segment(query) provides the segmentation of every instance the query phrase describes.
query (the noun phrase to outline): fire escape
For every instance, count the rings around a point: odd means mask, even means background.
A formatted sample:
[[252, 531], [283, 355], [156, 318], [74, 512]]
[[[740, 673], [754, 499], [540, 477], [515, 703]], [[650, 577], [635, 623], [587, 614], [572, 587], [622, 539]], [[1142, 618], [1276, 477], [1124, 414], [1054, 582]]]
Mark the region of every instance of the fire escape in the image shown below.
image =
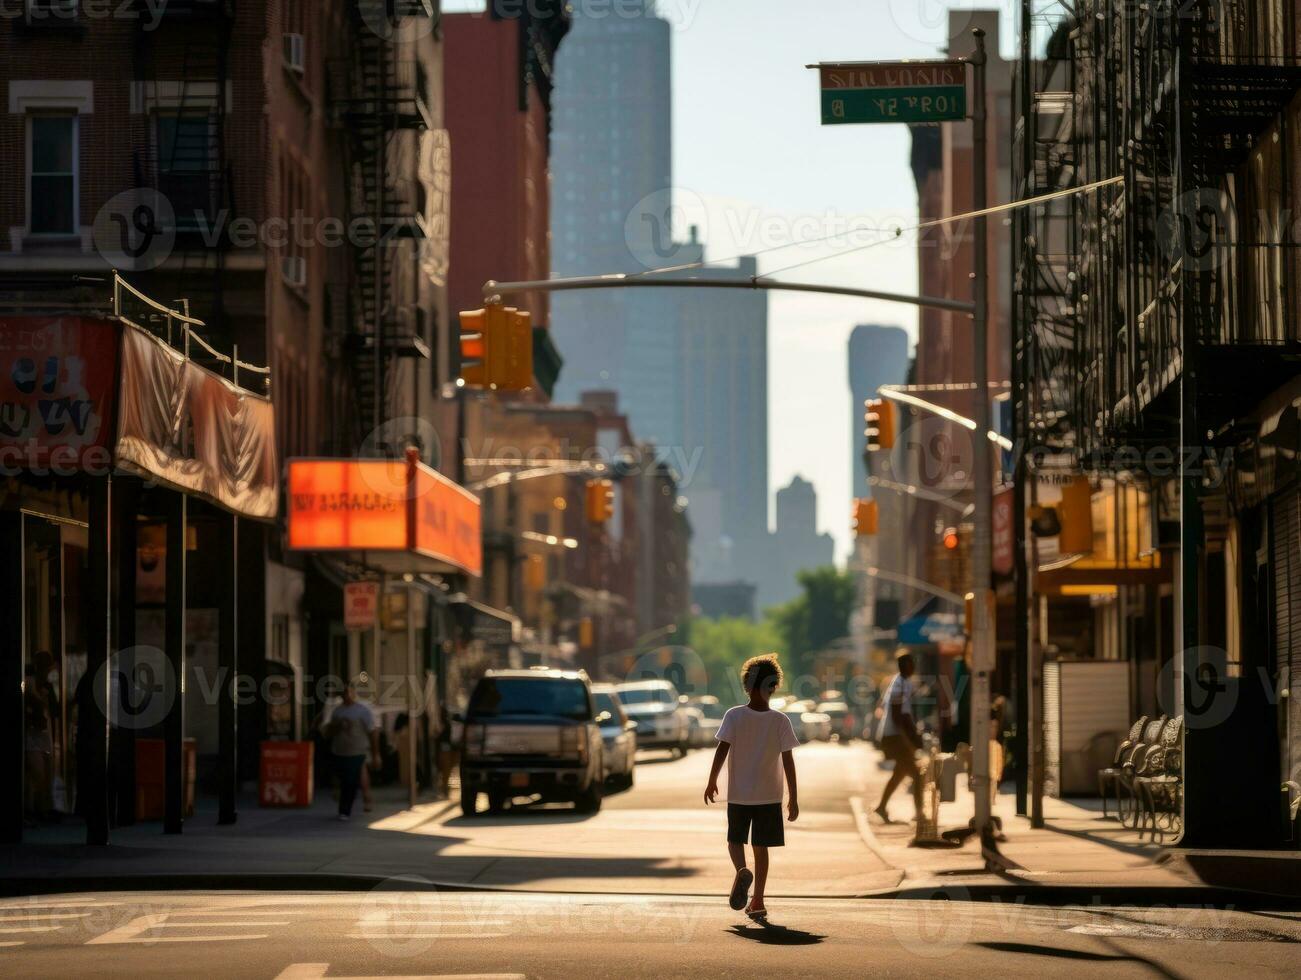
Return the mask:
[[[163, 294], [179, 296], [178, 306], [207, 323], [207, 341], [227, 350], [234, 340], [224, 305], [224, 277], [228, 242], [220, 229], [236, 213], [226, 148], [230, 54], [236, 0], [171, 0], [152, 14], [144, 0], [136, 0], [138, 16], [135, 49], [135, 108], [146, 122], [134, 155], [135, 185], [155, 190], [166, 203], [154, 217], [159, 230], [176, 234], [172, 260], [155, 274], [167, 278]], [[205, 360], [205, 351], [195, 350], [195, 360]]]
[[417, 44], [402, 39], [405, 18], [438, 17], [437, 4], [427, 0], [354, 0], [351, 9], [350, 56], [335, 63], [330, 70], [330, 99], [332, 119], [342, 131], [352, 254], [352, 279], [348, 305], [349, 332], [344, 345], [351, 355], [353, 384], [357, 414], [356, 436], [377, 429], [390, 414], [395, 358], [429, 358], [430, 352], [417, 282], [419, 240], [425, 235], [423, 189], [416, 176], [421, 135], [430, 128], [431, 116], [425, 102], [428, 81], [416, 56]]

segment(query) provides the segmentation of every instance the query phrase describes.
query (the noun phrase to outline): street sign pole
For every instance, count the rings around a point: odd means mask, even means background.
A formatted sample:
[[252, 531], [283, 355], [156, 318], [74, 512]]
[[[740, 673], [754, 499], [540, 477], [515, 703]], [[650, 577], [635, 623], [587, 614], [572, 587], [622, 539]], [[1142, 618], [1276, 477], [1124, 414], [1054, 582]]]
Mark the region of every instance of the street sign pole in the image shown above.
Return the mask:
[[970, 730], [972, 741], [972, 789], [975, 799], [974, 829], [985, 846], [992, 845], [990, 747], [991, 729], [990, 702], [990, 676], [995, 664], [995, 643], [991, 589], [992, 569], [992, 445], [983, 435], [991, 430], [991, 414], [988, 393], [988, 257], [987, 218], [982, 214], [987, 204], [987, 156], [986, 55], [983, 29], [973, 29], [974, 52], [969, 61], [972, 67], [973, 211], [980, 215], [973, 220], [973, 344], [976, 436], [974, 440], [975, 519], [972, 553], [973, 594], [972, 683]]

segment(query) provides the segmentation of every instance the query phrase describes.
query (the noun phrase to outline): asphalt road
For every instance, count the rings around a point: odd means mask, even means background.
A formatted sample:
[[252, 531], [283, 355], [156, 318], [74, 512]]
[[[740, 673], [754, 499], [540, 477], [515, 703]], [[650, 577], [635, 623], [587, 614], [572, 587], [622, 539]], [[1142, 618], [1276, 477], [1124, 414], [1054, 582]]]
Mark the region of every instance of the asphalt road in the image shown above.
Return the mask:
[[1295, 975], [1301, 913], [1263, 914], [1204, 909], [1058, 909], [984, 904], [826, 899], [774, 902], [769, 927], [754, 926], [720, 900], [487, 893], [416, 893], [382, 890], [368, 894], [142, 894], [72, 895], [0, 902], [0, 972], [8, 976], [63, 977], [216, 975], [274, 980], [317, 980], [321, 978], [490, 976], [576, 978], [596, 977], [907, 976], [928, 977], [1091, 975], [1111, 977], [1221, 977], [1250, 971], [1253, 976]]

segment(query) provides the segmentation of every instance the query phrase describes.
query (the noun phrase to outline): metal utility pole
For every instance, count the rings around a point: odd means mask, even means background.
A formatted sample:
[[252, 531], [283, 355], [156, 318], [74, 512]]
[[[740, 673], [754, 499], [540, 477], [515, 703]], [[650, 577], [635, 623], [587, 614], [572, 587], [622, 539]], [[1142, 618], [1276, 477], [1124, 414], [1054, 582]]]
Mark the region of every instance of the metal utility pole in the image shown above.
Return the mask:
[[992, 569], [992, 449], [989, 441], [979, 435], [991, 430], [991, 411], [988, 393], [988, 252], [987, 219], [983, 214], [987, 200], [987, 156], [986, 55], [983, 29], [972, 30], [975, 48], [969, 62], [972, 67], [973, 210], [979, 215], [973, 220], [973, 349], [977, 434], [974, 443], [975, 518], [972, 551], [973, 595], [973, 651], [970, 731], [972, 740], [972, 788], [975, 798], [974, 828], [984, 844], [992, 840], [990, 768], [990, 681], [995, 662], [995, 642], [991, 585]]

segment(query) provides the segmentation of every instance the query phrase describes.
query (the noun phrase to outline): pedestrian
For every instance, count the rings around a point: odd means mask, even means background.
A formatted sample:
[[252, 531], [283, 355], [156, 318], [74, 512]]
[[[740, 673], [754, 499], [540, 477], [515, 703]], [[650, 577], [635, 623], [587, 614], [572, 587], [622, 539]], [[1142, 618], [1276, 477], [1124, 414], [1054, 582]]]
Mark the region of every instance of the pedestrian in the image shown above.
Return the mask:
[[446, 706], [441, 706], [439, 713], [439, 730], [436, 741], [439, 790], [441, 797], [445, 798], [449, 796], [451, 775], [459, 760], [452, 724]]
[[875, 813], [889, 824], [887, 805], [891, 796], [905, 778], [910, 778], [916, 817], [922, 809], [922, 784], [914, 753], [923, 746], [914, 718], [912, 701], [914, 688], [911, 678], [915, 672], [915, 663], [911, 654], [902, 649], [896, 656], [897, 672], [887, 689], [882, 706], [878, 742], [885, 756], [895, 764]]
[[[784, 846], [784, 829], [782, 821], [783, 775], [788, 792], [787, 818], [795, 822], [799, 813], [796, 773], [792, 751], [799, 743], [788, 715], [770, 708], [769, 701], [784, 679], [776, 653], [749, 658], [741, 668], [742, 681], [749, 703], [728, 709], [716, 735], [718, 745], [703, 800], [710, 805], [718, 797], [718, 777], [726, 760], [728, 767], [727, 813], [728, 817], [728, 852], [736, 871], [729, 899], [730, 906], [761, 923], [767, 916], [764, 897], [769, 865], [769, 848]], [[754, 873], [747, 868], [745, 846], [748, 837], [754, 856]], [[754, 886], [753, 898], [746, 902], [751, 882]]]
[[330, 740], [330, 749], [334, 759], [339, 782], [339, 796], [338, 819], [345, 822], [349, 819], [361, 784], [362, 774], [369, 756], [374, 767], [379, 767], [379, 750], [378, 729], [371, 708], [357, 700], [355, 684], [349, 683], [344, 687], [341, 704], [335, 707], [324, 727], [324, 733]]

